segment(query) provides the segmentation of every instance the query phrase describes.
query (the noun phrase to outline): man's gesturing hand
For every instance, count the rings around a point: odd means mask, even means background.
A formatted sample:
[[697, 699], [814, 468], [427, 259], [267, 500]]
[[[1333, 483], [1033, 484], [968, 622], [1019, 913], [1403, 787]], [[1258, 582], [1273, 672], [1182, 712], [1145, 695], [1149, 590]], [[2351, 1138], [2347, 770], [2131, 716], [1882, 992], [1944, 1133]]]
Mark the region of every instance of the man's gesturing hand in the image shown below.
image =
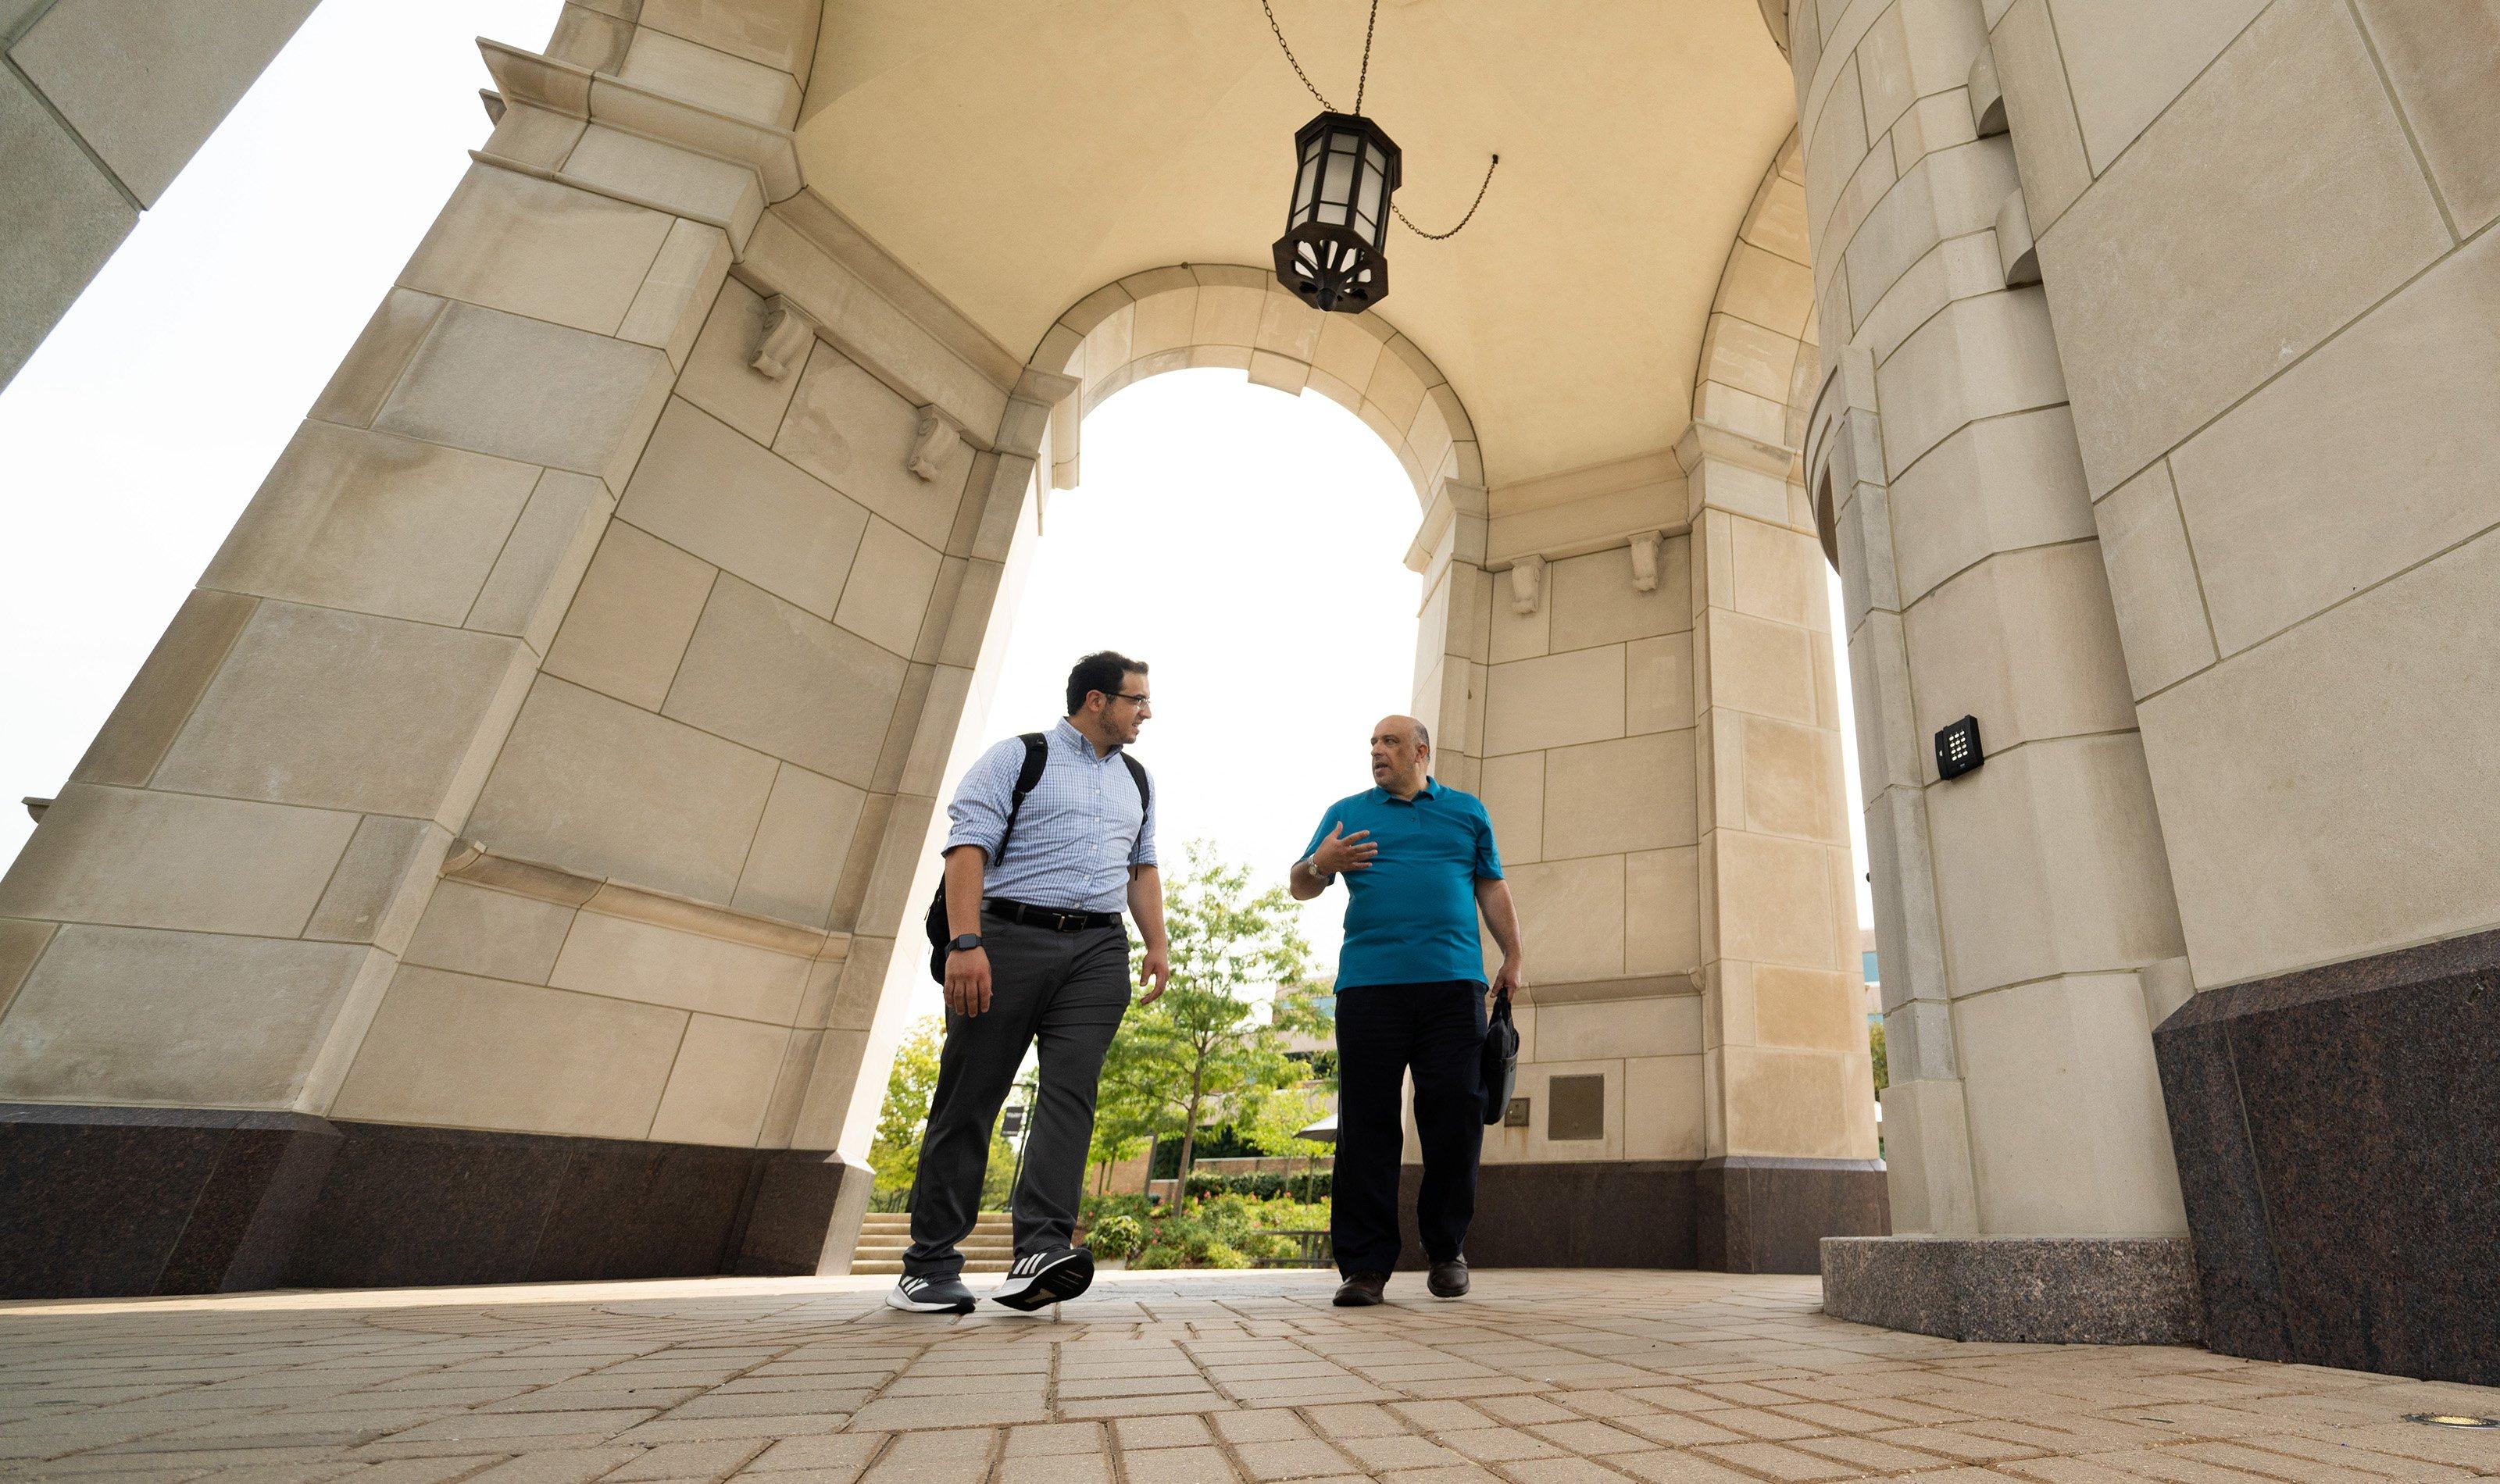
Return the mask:
[[985, 949], [977, 948], [950, 952], [945, 965], [944, 1001], [949, 1011], [970, 1017], [985, 1013], [992, 1002], [992, 972]]
[[1323, 875], [1367, 870], [1379, 848], [1368, 840], [1368, 830], [1361, 830], [1349, 836], [1343, 834], [1340, 823], [1332, 824], [1330, 834], [1312, 853], [1312, 862]]

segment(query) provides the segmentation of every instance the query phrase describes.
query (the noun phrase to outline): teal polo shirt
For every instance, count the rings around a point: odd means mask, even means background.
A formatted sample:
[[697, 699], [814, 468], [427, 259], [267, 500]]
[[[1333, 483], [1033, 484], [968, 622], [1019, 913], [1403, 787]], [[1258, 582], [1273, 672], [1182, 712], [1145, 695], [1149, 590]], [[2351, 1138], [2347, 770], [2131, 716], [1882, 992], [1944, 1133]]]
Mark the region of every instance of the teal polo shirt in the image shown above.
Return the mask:
[[1305, 858], [1337, 826], [1347, 835], [1365, 830], [1379, 851], [1367, 870], [1343, 873], [1349, 895], [1336, 984], [1338, 990], [1364, 985], [1485, 980], [1474, 883], [1503, 878], [1489, 816], [1476, 796], [1428, 779], [1423, 791], [1406, 801], [1378, 787], [1340, 800], [1329, 808], [1304, 853]]

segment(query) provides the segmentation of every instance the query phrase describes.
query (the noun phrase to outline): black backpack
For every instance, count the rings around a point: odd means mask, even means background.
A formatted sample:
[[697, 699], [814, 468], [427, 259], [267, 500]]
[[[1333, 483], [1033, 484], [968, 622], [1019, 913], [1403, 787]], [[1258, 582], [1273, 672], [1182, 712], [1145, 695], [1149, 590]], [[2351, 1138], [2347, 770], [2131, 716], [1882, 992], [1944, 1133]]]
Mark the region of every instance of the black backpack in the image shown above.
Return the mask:
[[[987, 865], [993, 869], [1003, 858], [1024, 800], [1040, 780], [1047, 762], [1046, 736], [1038, 732], [1020, 734], [1025, 756], [1012, 790], [1009, 813], [999, 845]], [[934, 981], [944, 984], [944, 966], [950, 941], [941, 857], [940, 878], [926, 915], [925, 926], [931, 948], [930, 972]], [[1141, 812], [1151, 806], [1151, 788], [1141, 763], [1124, 750], [1121, 756], [1139, 792]]]

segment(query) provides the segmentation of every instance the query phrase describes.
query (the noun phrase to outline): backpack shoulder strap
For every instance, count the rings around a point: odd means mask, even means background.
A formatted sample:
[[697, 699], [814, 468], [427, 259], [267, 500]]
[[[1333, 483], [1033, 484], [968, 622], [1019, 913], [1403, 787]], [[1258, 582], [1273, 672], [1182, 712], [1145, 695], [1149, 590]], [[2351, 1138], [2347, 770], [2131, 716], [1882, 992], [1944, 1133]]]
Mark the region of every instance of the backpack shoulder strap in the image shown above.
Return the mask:
[[1124, 748], [1121, 757], [1137, 790], [1141, 805], [1141, 816], [1137, 838], [1141, 841], [1145, 827], [1145, 816], [1151, 808], [1151, 788], [1146, 771], [1141, 763]]
[[1047, 763], [1047, 747], [1045, 735], [1036, 731], [1020, 735], [1025, 754], [1011, 795], [1010, 806], [997, 853], [989, 864], [993, 869], [1004, 856], [1025, 798], [1040, 781]]

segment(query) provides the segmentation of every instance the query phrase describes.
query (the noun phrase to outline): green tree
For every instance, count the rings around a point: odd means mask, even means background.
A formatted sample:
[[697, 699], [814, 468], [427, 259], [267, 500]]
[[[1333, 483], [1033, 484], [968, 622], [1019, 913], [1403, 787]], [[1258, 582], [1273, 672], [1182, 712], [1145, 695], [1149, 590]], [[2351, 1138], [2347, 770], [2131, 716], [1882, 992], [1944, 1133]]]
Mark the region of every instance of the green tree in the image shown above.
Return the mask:
[[1325, 1089], [1298, 1085], [1267, 1094], [1255, 1116], [1238, 1126], [1241, 1133], [1265, 1155], [1312, 1159], [1332, 1151], [1331, 1145], [1299, 1137], [1299, 1132], [1329, 1113], [1331, 1105]]
[[[1248, 867], [1223, 862], [1205, 842], [1193, 842], [1184, 873], [1167, 890], [1167, 919], [1172, 974], [1169, 988], [1155, 1004], [1133, 1011], [1105, 1060], [1095, 1146], [1098, 1156], [1109, 1148], [1134, 1149], [1137, 1141], [1175, 1136], [1181, 1141], [1180, 1173], [1185, 1182], [1201, 1124], [1218, 1110], [1242, 1128], [1256, 1125], [1271, 1097], [1304, 1080], [1309, 1067], [1289, 1055], [1290, 1036], [1326, 1028], [1312, 998], [1312, 950], [1299, 930], [1298, 908], [1282, 885], [1257, 889]], [[1143, 947], [1133, 945], [1133, 962]]]
[[1889, 1086], [1889, 1075], [1885, 1030], [1882, 1022], [1878, 1021], [1870, 1026], [1869, 1037], [1874, 1085], [1879, 1094]]
[[[922, 1134], [938, 1079], [944, 1033], [942, 1016], [927, 1016], [913, 1026], [899, 1044], [869, 1158], [873, 1177], [871, 1202], [879, 1210], [902, 1210], [916, 1178]], [[986, 1210], [1005, 1208], [1015, 1166], [1015, 1149], [993, 1129], [981, 1205]]]
[[912, 1026], [897, 1048], [869, 1160], [874, 1176], [872, 1194], [882, 1205], [893, 1206], [906, 1195], [916, 1177], [920, 1138], [938, 1078], [943, 1034], [942, 1018], [929, 1016]]

